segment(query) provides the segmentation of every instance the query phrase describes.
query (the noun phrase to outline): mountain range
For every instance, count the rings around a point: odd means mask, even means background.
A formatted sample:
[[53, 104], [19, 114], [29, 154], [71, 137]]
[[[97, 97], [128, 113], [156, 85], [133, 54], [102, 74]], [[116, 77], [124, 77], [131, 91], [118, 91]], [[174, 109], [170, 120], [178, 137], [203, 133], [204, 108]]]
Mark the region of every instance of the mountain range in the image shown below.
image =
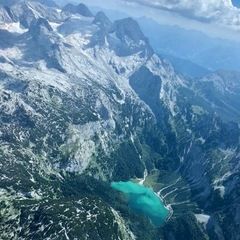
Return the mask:
[[[185, 77], [177, 72], [171, 64], [156, 53], [135, 19], [127, 18], [112, 22], [103, 12], [94, 13], [84, 4], [75, 5], [69, 4], [61, 8], [51, 0], [41, 1], [21, 0], [19, 1], [0, 1], [0, 185], [0, 239], [7, 240], [35, 239], [124, 240], [202, 240], [238, 240], [240, 236], [240, 177], [240, 144], [240, 74], [236, 71], [224, 70], [213, 72], [207, 72], [197, 78]], [[163, 227], [156, 228], [147, 217], [137, 214], [129, 209], [121, 195], [110, 187], [111, 181], [124, 181], [144, 178], [146, 185], [153, 188], [173, 210], [173, 214]]]
[[[188, 75], [193, 76], [199, 76], [199, 72], [202, 72], [206, 74], [206, 71], [228, 70], [231, 71], [239, 71], [239, 53], [240, 51], [238, 39], [233, 40], [227, 39], [222, 33], [222, 38], [211, 36], [198, 30], [193, 30], [190, 25], [188, 29], [175, 25], [162, 24], [157, 22], [150, 18], [144, 17], [138, 18], [138, 21], [142, 30], [149, 39], [152, 46], [157, 53], [164, 55], [170, 60], [177, 69], [181, 70], [185, 73], [188, 73], [184, 67], [179, 66], [179, 60], [183, 59], [182, 64], [186, 68], [191, 69]], [[198, 70], [195, 75], [192, 68], [193, 63]], [[190, 62], [190, 65], [187, 63]]]

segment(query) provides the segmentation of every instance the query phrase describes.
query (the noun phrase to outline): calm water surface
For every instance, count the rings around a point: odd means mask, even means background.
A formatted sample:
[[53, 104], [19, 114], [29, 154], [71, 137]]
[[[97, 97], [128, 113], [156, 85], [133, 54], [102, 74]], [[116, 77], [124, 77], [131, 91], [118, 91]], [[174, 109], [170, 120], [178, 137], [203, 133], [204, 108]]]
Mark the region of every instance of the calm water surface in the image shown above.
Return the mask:
[[170, 213], [168, 209], [167, 209], [162, 201], [156, 193], [150, 188], [148, 188], [142, 185], [129, 181], [127, 182], [112, 182], [111, 185], [112, 188], [123, 193], [127, 198], [128, 203], [130, 208], [141, 214], [143, 214], [150, 218], [153, 223], [154, 224], [158, 226], [163, 224], [165, 220], [166, 220]]

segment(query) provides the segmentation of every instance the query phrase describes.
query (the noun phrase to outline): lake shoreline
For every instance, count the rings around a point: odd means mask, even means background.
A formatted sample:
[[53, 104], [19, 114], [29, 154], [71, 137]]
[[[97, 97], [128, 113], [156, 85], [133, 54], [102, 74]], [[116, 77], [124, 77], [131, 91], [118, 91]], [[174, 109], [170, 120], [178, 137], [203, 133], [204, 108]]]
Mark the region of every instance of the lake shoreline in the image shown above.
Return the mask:
[[[167, 204], [166, 200], [164, 198], [161, 194], [160, 192], [162, 191], [160, 189], [157, 193], [153, 190], [154, 193], [160, 198], [161, 202], [163, 202], [165, 207], [169, 212], [169, 216], [167, 218], [165, 222], [167, 223], [171, 218], [173, 214], [173, 209], [171, 205], [172, 204]], [[149, 175], [147, 169], [145, 169], [144, 172], [144, 176], [143, 178], [139, 178], [135, 179], [139, 182], [137, 183], [144, 186], [144, 181], [145, 183], [146, 179], [148, 176]]]
[[[128, 202], [130, 203], [129, 207], [136, 211], [149, 217], [153, 224], [157, 226], [160, 226], [168, 222], [171, 217], [173, 213], [171, 206], [166, 204], [165, 200], [155, 192], [154, 192], [153, 188], [144, 186], [144, 181], [137, 182], [129, 181], [125, 182], [121, 181], [119, 182], [112, 182], [111, 185], [112, 188], [128, 196]], [[144, 179], [145, 179], [147, 174], [144, 174]]]

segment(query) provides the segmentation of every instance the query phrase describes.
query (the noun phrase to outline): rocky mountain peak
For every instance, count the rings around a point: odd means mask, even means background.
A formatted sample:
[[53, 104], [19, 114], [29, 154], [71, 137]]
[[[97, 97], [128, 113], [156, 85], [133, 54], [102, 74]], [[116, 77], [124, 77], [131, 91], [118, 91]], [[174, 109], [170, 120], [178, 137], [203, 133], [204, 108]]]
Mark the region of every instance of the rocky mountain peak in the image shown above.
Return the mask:
[[101, 27], [102, 28], [103, 28], [107, 29], [111, 27], [112, 23], [108, 17], [101, 11], [97, 13], [93, 22], [93, 24], [95, 24]]
[[75, 14], [79, 14], [85, 17], [93, 17], [93, 15], [91, 11], [89, 10], [87, 6], [81, 3], [78, 5], [74, 5], [70, 3], [66, 5], [63, 9], [63, 11], [68, 13]]
[[124, 19], [115, 21], [110, 31], [110, 35], [113, 34], [116, 36], [117, 40], [113, 38], [111, 39], [110, 37], [109, 41], [111, 45], [115, 47], [115, 50], [119, 56], [125, 56], [141, 52], [143, 56], [150, 56], [153, 54], [153, 50], [149, 44], [148, 40], [145, 36], [141, 30], [139, 25], [138, 24], [134, 19], [130, 18], [126, 18]]
[[130, 18], [126, 18], [124, 19], [115, 21], [114, 24], [114, 30], [119, 38], [123, 41], [126, 37], [134, 41], [134, 42], [138, 42], [142, 40], [145, 41], [146, 39], [146, 38], [141, 30], [139, 25], [138, 24], [134, 19]]
[[29, 29], [29, 31], [33, 37], [36, 37], [40, 35], [45, 33], [52, 32], [53, 30], [49, 23], [46, 19], [42, 18], [40, 18], [36, 20], [33, 20]]

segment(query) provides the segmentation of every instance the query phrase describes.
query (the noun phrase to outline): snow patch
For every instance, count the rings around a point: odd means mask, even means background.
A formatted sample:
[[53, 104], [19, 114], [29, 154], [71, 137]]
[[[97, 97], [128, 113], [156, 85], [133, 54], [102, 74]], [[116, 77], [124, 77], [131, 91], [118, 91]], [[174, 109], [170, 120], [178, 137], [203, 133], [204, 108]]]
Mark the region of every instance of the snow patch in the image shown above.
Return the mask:
[[206, 230], [207, 225], [209, 221], [210, 217], [209, 215], [201, 214], [195, 214], [195, 216], [198, 222], [203, 225]]
[[26, 29], [21, 26], [20, 22], [15, 22], [11, 23], [0, 23], [0, 29], [4, 30], [8, 30], [6, 31], [13, 33], [17, 33], [22, 34], [28, 31], [28, 29]]

